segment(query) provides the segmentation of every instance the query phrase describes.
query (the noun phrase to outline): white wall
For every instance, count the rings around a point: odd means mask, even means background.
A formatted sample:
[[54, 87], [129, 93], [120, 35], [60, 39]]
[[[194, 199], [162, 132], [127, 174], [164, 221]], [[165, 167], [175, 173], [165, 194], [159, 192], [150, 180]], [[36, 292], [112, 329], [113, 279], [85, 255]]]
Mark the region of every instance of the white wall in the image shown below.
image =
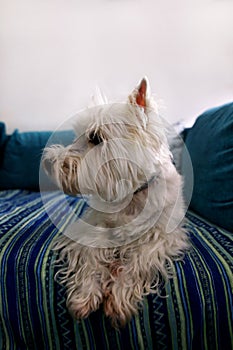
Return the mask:
[[136, 82], [145, 74], [149, 77], [153, 91], [166, 104], [165, 117], [171, 121], [194, 117], [204, 109], [233, 99], [233, 0], [225, 0], [110, 0], [0, 0], [0, 41], [1, 45], [0, 64], [0, 119], [6, 122], [9, 132], [16, 128], [23, 130], [53, 129], [65, 119], [87, 104], [96, 84], [102, 87], [111, 100], [122, 100], [131, 90]]

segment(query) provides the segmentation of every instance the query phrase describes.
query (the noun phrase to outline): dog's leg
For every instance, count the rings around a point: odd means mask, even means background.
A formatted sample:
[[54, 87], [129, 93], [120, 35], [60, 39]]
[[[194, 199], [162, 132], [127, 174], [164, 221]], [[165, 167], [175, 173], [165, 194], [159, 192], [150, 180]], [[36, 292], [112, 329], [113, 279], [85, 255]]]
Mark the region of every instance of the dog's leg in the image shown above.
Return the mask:
[[96, 271], [89, 271], [81, 281], [80, 278], [80, 269], [69, 279], [69, 283], [67, 285], [68, 292], [67, 301], [67, 305], [70, 311], [74, 316], [74, 317], [78, 319], [87, 317], [90, 313], [97, 310], [102, 302], [103, 298], [103, 295], [101, 290], [100, 285]]
[[57, 239], [54, 246], [55, 250], [59, 251], [59, 260], [56, 261], [61, 267], [58, 271], [55, 277], [57, 282], [65, 286], [67, 291], [67, 307], [73, 316], [78, 319], [87, 317], [92, 312], [98, 309], [103, 300], [103, 294], [100, 281], [101, 274], [108, 273], [108, 270], [99, 263], [98, 257], [96, 257], [96, 250], [90, 247], [83, 246], [67, 237], [63, 236]]
[[120, 264], [116, 263], [111, 266], [110, 265], [111, 277], [102, 287], [104, 292], [104, 299], [103, 301], [105, 314], [110, 318], [113, 326], [117, 328], [120, 326], [123, 326], [131, 319], [132, 315], [136, 314], [140, 303], [142, 300], [143, 288], [140, 282], [136, 283], [133, 281], [131, 273], [125, 274], [124, 267], [119, 265]]

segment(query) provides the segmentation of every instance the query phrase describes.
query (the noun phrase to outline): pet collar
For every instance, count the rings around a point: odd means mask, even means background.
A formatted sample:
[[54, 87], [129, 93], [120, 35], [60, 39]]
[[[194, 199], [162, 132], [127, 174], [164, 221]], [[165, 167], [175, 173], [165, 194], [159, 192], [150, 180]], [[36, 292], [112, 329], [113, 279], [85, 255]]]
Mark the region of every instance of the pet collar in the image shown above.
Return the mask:
[[149, 184], [151, 184], [154, 180], [156, 177], [156, 175], [153, 175], [150, 179], [137, 189], [134, 193], [135, 194], [136, 194], [141, 191], [148, 188]]

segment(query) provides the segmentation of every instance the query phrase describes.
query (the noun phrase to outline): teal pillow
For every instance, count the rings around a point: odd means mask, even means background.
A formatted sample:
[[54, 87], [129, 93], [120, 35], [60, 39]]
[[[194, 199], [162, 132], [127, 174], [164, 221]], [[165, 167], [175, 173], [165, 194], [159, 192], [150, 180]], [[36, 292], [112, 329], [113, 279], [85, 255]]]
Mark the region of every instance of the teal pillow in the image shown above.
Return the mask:
[[[193, 127], [187, 130], [185, 137], [185, 143], [188, 149], [192, 161], [194, 177], [194, 183], [193, 192], [190, 205], [190, 208], [215, 224], [233, 232], [233, 102], [223, 106], [214, 108], [203, 113], [196, 121]], [[189, 174], [186, 168], [186, 154], [182, 155], [182, 173], [184, 176], [184, 192], [186, 193], [189, 188]]]
[[[20, 133], [17, 129], [12, 135], [8, 136], [5, 133], [4, 123], [0, 123], [0, 190], [11, 189], [25, 189], [37, 191], [39, 190], [39, 176], [40, 162], [44, 147], [45, 147], [52, 133], [51, 131], [31, 132], [24, 132]], [[67, 145], [73, 141], [75, 134], [71, 131], [58, 131], [53, 138], [54, 143], [59, 143], [65, 145]], [[42, 174], [42, 179], [46, 182], [50, 183], [45, 174]]]

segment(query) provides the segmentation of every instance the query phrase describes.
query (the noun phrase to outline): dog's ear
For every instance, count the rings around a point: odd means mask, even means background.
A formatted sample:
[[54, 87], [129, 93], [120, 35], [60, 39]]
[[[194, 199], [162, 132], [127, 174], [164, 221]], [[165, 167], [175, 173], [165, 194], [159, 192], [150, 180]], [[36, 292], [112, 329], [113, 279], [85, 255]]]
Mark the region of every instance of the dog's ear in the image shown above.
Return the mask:
[[147, 79], [145, 78], [143, 78], [140, 83], [137, 90], [138, 90], [136, 94], [136, 103], [140, 106], [145, 108], [146, 106], [147, 87], [148, 86]]
[[150, 89], [148, 80], [145, 76], [139, 83], [133, 91], [129, 97], [129, 102], [133, 104], [135, 104], [145, 109], [147, 107], [148, 102], [149, 94]]
[[88, 105], [89, 108], [95, 107], [96, 106], [103, 105], [108, 103], [108, 100], [106, 96], [102, 90], [101, 90], [99, 86], [96, 86], [94, 95], [92, 95], [91, 100]]

